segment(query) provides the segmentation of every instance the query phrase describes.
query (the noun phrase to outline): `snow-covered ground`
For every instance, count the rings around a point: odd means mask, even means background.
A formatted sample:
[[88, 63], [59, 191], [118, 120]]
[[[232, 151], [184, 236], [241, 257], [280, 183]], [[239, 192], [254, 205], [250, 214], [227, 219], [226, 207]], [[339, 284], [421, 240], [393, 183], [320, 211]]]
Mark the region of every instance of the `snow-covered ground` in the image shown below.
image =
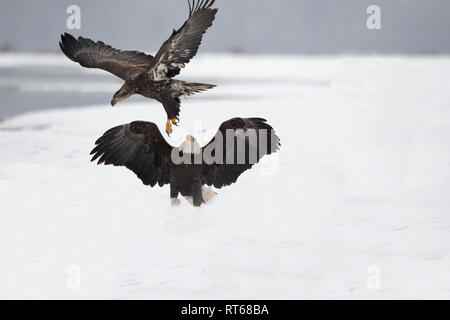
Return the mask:
[[[137, 119], [154, 121], [163, 130], [165, 115], [161, 106], [149, 101], [110, 108], [107, 104], [83, 108], [25, 114], [0, 123], [0, 298], [82, 298], [147, 299], [172, 298], [203, 299], [394, 298], [450, 298], [450, 57], [363, 57], [341, 56], [317, 57], [203, 55], [187, 68], [180, 79], [224, 79], [224, 85], [183, 102], [181, 124], [170, 141], [177, 146], [189, 131], [203, 142], [211, 138], [221, 122], [235, 116], [266, 117], [283, 139], [280, 153], [241, 176], [237, 184], [220, 191], [213, 203], [200, 209], [191, 208], [183, 199], [182, 207], [170, 208], [168, 187], [151, 189], [143, 186], [134, 174], [123, 168], [97, 166], [89, 162], [94, 141], [110, 127]], [[5, 57], [0, 63], [11, 64], [15, 57]], [[55, 68], [64, 63], [55, 58]], [[53, 65], [46, 57], [43, 63]]]

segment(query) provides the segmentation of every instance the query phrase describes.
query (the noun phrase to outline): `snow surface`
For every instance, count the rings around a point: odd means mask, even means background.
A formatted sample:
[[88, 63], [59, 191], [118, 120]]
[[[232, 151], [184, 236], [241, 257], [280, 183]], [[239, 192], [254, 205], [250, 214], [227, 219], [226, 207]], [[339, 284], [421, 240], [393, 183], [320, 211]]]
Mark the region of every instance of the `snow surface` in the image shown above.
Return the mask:
[[450, 57], [363, 57], [341, 56], [317, 57], [202, 55], [180, 78], [198, 77], [230, 79], [223, 86], [183, 102], [181, 124], [170, 141], [177, 146], [190, 131], [203, 143], [213, 136], [221, 122], [235, 116], [256, 116], [268, 118], [282, 139], [282, 151], [242, 176], [236, 185], [220, 190], [213, 203], [200, 209], [192, 208], [183, 199], [180, 208], [170, 208], [169, 187], [151, 189], [142, 185], [135, 175], [124, 168], [97, 166], [88, 160], [94, 141], [108, 128], [138, 119], [154, 121], [163, 130], [165, 115], [159, 104], [149, 101], [110, 108], [107, 101], [101, 106], [25, 114], [0, 123], [0, 189], [2, 209], [0, 215], [0, 298], [119, 299], [223, 299], [450, 298]]

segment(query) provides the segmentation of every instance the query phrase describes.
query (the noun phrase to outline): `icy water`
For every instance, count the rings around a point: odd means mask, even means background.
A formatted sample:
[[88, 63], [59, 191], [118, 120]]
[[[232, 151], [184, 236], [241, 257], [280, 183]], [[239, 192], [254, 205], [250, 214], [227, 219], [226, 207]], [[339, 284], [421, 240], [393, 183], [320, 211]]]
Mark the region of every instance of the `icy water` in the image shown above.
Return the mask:
[[[71, 68], [56, 66], [20, 66], [16, 67], [0, 67], [0, 119], [8, 118], [23, 113], [47, 109], [58, 109], [103, 104], [108, 107], [113, 94], [121, 85], [121, 80], [109, 74], [98, 74], [86, 73], [83, 69]], [[130, 97], [127, 102], [145, 101], [143, 97]], [[222, 83], [227, 81], [225, 80], [219, 81], [215, 79], [201, 79], [205, 82]], [[226, 97], [216, 95], [213, 99], [234, 99], [230, 96]], [[200, 79], [193, 79], [193, 81], [200, 81]]]
[[45, 109], [66, 108], [71, 107], [105, 103], [109, 101], [111, 94], [93, 89], [89, 91], [84, 90], [70, 89], [71, 83], [84, 83], [88, 85], [99, 81], [113, 84], [115, 82], [106, 76], [87, 75], [77, 71], [72, 68], [65, 68], [31, 67], [23, 66], [25, 67], [4, 68], [0, 68], [0, 118], [4, 119], [13, 116], [23, 113]]
[[[121, 80], [107, 73], [95, 73], [87, 72], [81, 68], [77, 68], [57, 66], [18, 66], [10, 67], [0, 66], [0, 119], [9, 118], [24, 113], [47, 109], [57, 109], [89, 106], [94, 105], [103, 105], [110, 108], [110, 101], [115, 91], [119, 89], [122, 84]], [[182, 80], [215, 84], [221, 86], [225, 86], [229, 84], [252, 84], [265, 83], [270, 84], [270, 79], [202, 78], [190, 77]], [[257, 99], [259, 96], [242, 96], [230, 94], [221, 94], [217, 92], [211, 91], [206, 95], [198, 95], [189, 99], [238, 100]], [[135, 96], [128, 99], [122, 105], [132, 102], [145, 102], [146, 98]]]

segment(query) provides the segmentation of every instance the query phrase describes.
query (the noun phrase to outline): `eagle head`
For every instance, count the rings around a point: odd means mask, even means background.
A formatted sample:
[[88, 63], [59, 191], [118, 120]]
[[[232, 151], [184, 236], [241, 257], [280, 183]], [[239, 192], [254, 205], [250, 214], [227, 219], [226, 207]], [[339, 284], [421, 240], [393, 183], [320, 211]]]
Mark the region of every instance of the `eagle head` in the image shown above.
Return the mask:
[[123, 100], [124, 100], [129, 97], [135, 93], [133, 89], [129, 84], [126, 83], [115, 93], [111, 102], [111, 104], [113, 107], [118, 103]]
[[184, 153], [191, 154], [198, 154], [201, 152], [201, 148], [199, 144], [193, 136], [189, 135], [186, 136], [186, 141], [180, 146], [180, 150]]

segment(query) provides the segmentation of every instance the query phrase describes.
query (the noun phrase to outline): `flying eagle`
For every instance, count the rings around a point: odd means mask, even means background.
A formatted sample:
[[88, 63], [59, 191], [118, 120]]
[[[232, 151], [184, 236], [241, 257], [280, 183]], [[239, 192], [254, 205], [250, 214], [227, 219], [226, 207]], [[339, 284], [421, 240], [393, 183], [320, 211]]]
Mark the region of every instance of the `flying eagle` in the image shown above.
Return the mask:
[[60, 47], [63, 52], [68, 58], [86, 68], [98, 68], [109, 72], [119, 77], [125, 81], [120, 90], [115, 93], [111, 102], [112, 106], [125, 99], [135, 94], [139, 94], [145, 97], [157, 100], [163, 105], [168, 117], [166, 125], [166, 131], [169, 136], [172, 131], [172, 124], [177, 125], [179, 121], [180, 103], [180, 96], [187, 96], [213, 88], [215, 85], [196, 83], [191, 83], [171, 79], [179, 74], [181, 70], [196, 54], [201, 43], [203, 35], [212, 24], [218, 9], [211, 8], [216, 0], [192, 0], [192, 3], [188, 0], [189, 8], [189, 18], [179, 30], [174, 30], [172, 34], [159, 50], [155, 57], [141, 52], [133, 51], [122, 51], [111, 47], [100, 41], [96, 42], [90, 39], [81, 37], [77, 39], [67, 33], [61, 36]]
[[264, 155], [269, 155], [278, 151], [280, 146], [280, 140], [266, 120], [258, 118], [235, 118], [222, 123], [216, 135], [208, 144], [201, 148], [196, 139], [189, 135], [180, 147], [175, 148], [168, 144], [155, 124], [151, 122], [137, 121], [110, 129], [100, 138], [96, 142], [96, 146], [91, 152], [93, 162], [98, 159], [98, 164], [123, 166], [134, 172], [145, 185], [152, 187], [170, 184], [170, 195], [173, 205], [180, 204], [179, 193], [195, 206], [200, 206], [210, 200], [216, 193], [206, 186], [213, 186], [218, 189], [235, 183], [240, 175], [247, 170], [251, 169]]

